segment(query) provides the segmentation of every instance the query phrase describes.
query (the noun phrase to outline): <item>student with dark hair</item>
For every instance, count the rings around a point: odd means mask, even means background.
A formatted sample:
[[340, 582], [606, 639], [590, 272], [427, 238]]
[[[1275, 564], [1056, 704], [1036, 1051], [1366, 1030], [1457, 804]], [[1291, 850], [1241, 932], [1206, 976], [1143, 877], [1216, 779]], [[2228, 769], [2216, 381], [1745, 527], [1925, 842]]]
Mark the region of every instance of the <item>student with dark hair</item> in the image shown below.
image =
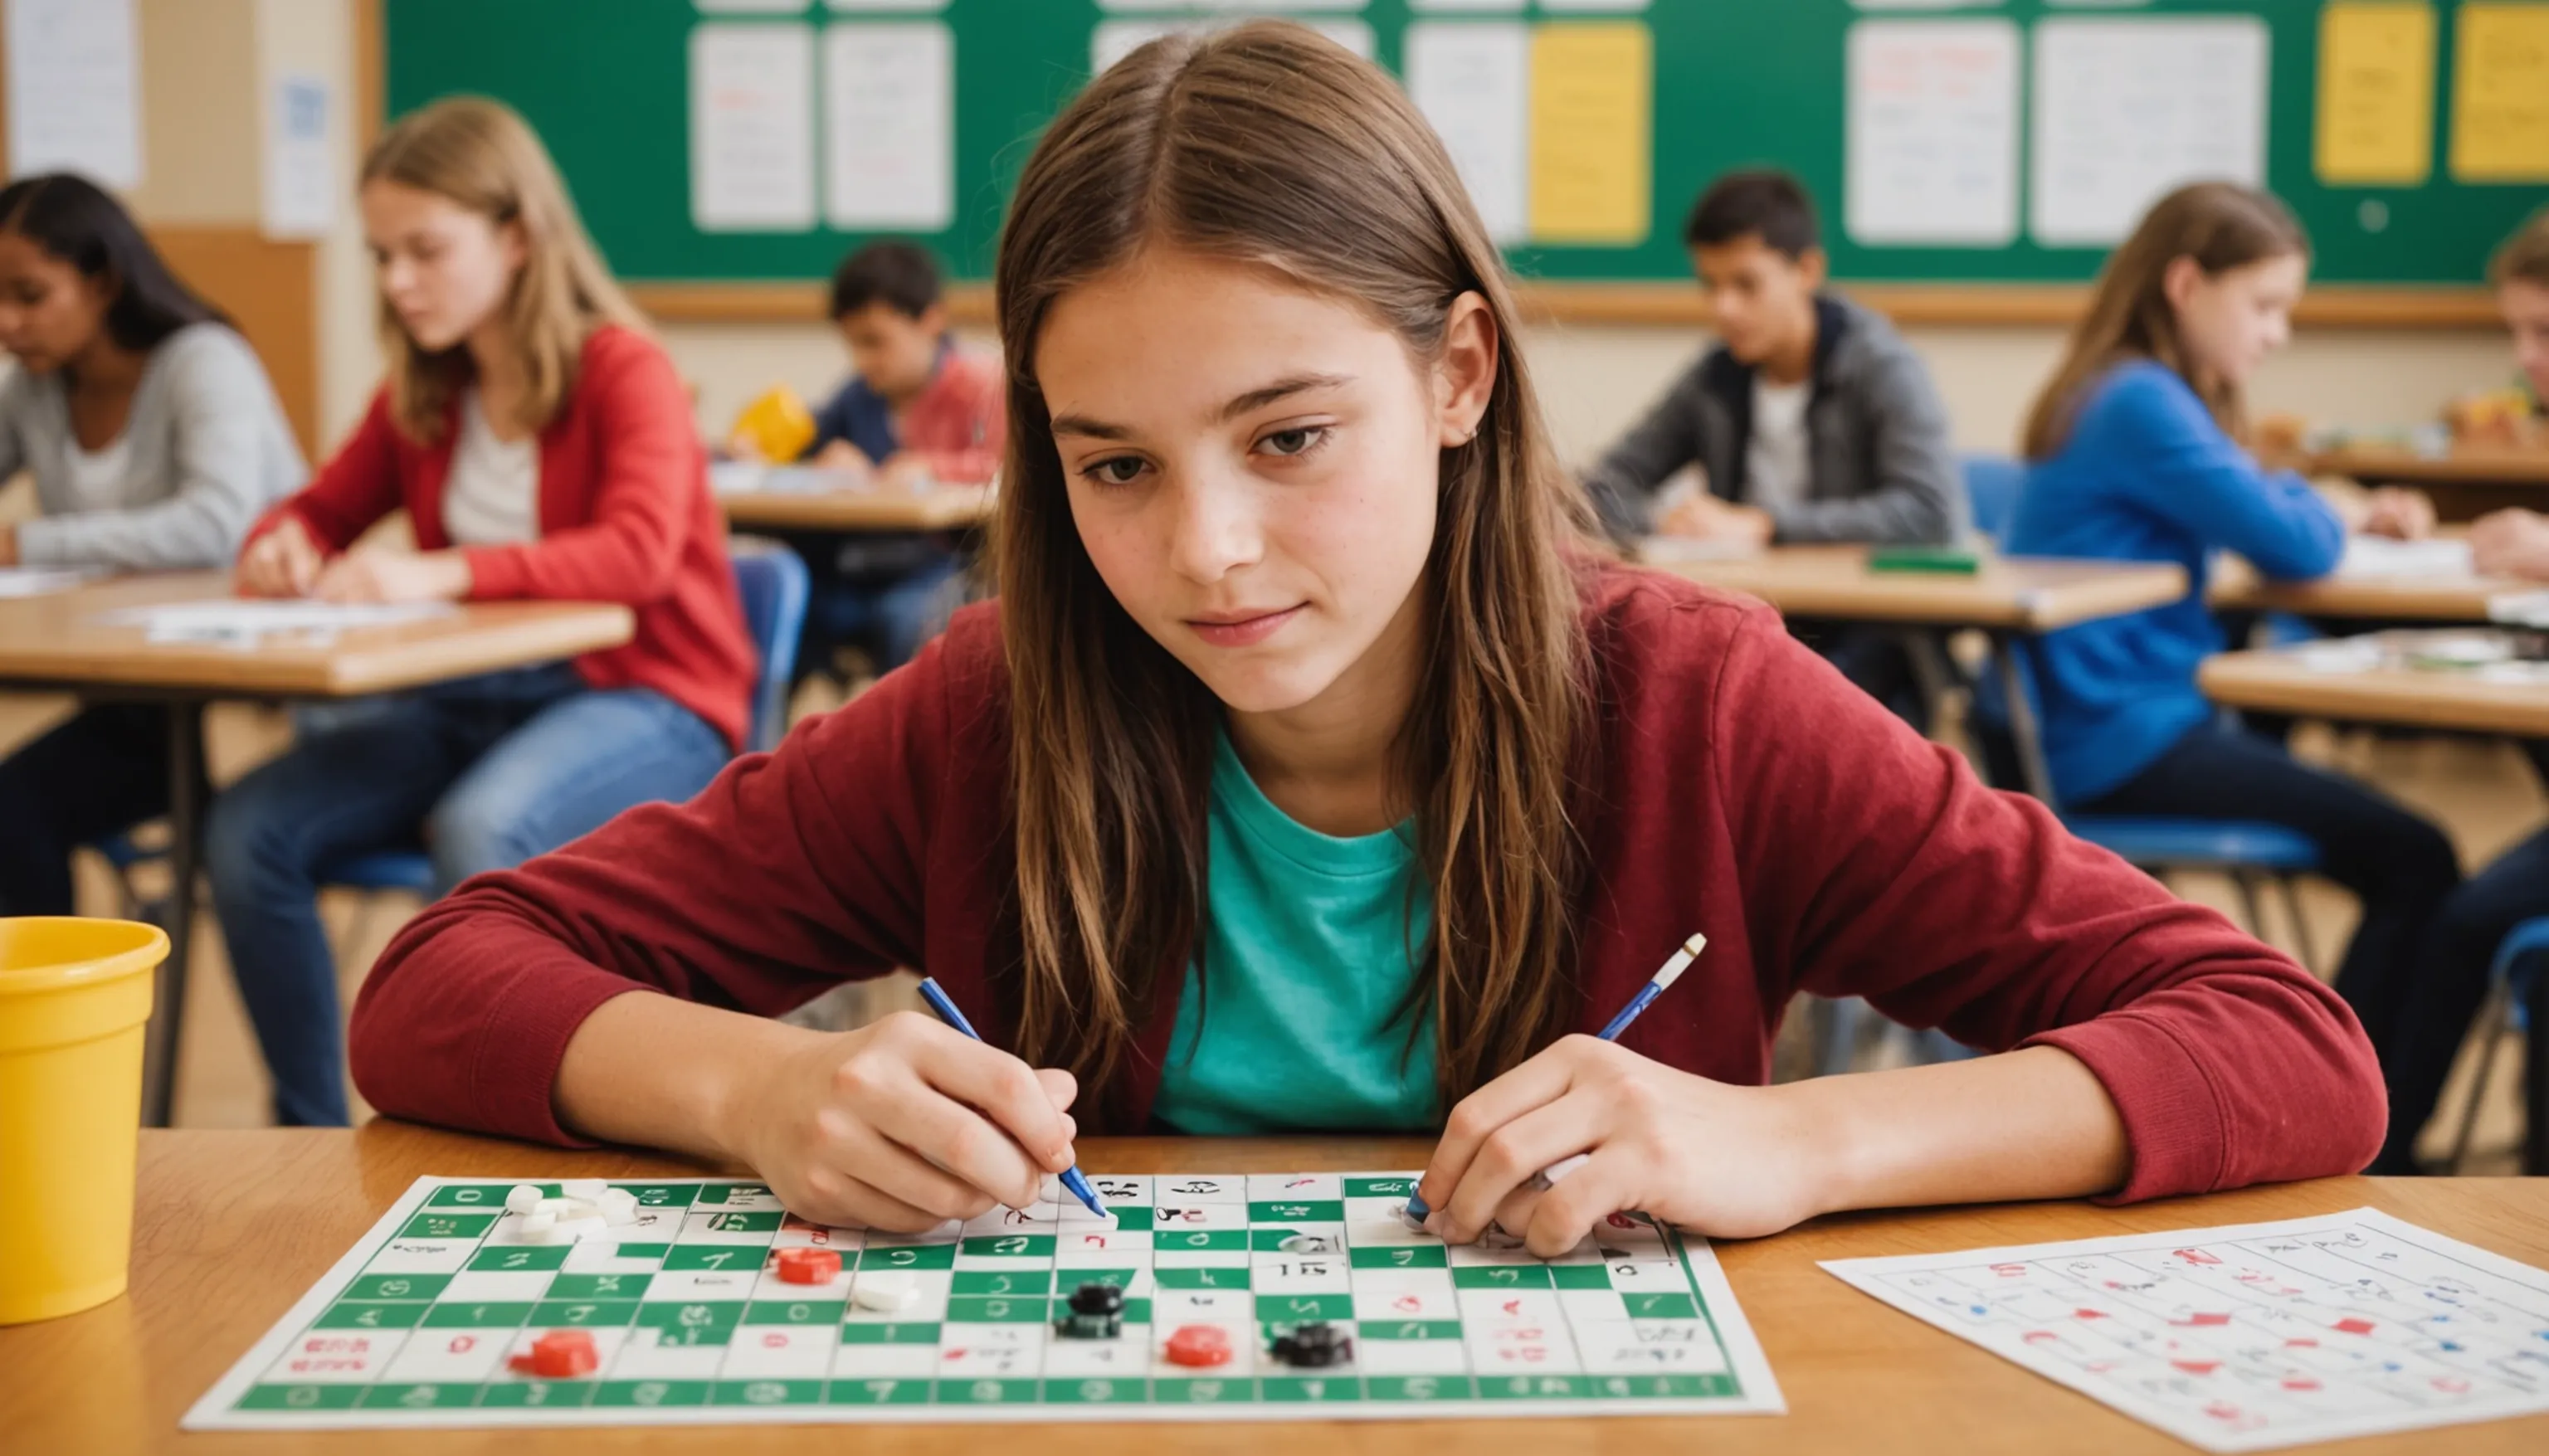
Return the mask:
[[[802, 458], [810, 465], [848, 471], [894, 490], [989, 483], [995, 470], [1004, 438], [1000, 373], [996, 363], [959, 350], [949, 332], [938, 267], [926, 249], [907, 241], [885, 239], [864, 245], [843, 259], [831, 283], [829, 313], [851, 356], [853, 376], [816, 414], [817, 432]], [[906, 663], [941, 622], [960, 559], [942, 537], [913, 534], [794, 535], [789, 542], [806, 560], [813, 580], [798, 671], [801, 679], [823, 670], [837, 647], [857, 643], [883, 673]]]
[[[19, 366], [0, 390], [0, 478], [32, 471], [40, 515], [0, 529], [0, 564], [130, 569], [207, 568], [226, 564], [258, 510], [302, 482], [306, 468], [260, 361], [219, 313], [174, 278], [118, 201], [81, 176], [58, 174], [25, 178], [0, 190], [0, 344]], [[0, 916], [67, 915], [72, 909], [71, 849], [164, 812], [166, 804], [164, 714], [129, 704], [94, 704], [0, 765]]]
[[[1919, 357], [1882, 317], [1824, 290], [1827, 263], [1812, 202], [1797, 179], [1774, 171], [1740, 171], [1723, 176], [1698, 199], [1685, 225], [1684, 241], [1710, 300], [1720, 343], [1702, 356], [1589, 473], [1586, 484], [1609, 530], [1623, 539], [1650, 532], [1751, 543], [1837, 541], [1945, 544], [1963, 531], [1969, 517], [1945, 411]], [[1706, 472], [1706, 490], [1656, 518], [1652, 500], [1670, 476], [1695, 463]]]

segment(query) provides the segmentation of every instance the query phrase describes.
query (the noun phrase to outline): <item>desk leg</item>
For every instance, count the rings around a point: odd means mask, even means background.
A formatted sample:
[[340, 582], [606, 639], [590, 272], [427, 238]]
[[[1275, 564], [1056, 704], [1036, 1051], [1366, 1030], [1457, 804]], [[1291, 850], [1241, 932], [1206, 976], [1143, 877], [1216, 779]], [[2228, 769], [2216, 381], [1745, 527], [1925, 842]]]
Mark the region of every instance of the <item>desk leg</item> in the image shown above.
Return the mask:
[[2048, 805], [2056, 803], [2044, 756], [2037, 717], [2021, 670], [2017, 640], [2011, 633], [1993, 633], [1991, 639], [1991, 651], [2000, 675], [2012, 738], [2027, 791]]
[[159, 972], [151, 1018], [146, 1029], [143, 1076], [143, 1125], [162, 1129], [170, 1125], [188, 976], [191, 936], [196, 907], [195, 885], [200, 838], [200, 791], [203, 781], [202, 703], [188, 700], [170, 703], [168, 758], [171, 890], [170, 894], [169, 953]]

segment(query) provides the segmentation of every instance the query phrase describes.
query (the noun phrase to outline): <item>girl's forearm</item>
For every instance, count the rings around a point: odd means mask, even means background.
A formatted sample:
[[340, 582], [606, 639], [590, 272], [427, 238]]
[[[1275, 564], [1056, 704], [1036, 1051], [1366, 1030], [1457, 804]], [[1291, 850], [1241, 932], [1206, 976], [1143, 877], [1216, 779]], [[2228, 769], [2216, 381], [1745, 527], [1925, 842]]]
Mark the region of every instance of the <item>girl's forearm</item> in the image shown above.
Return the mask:
[[737, 1117], [748, 1072], [767, 1066], [822, 1034], [770, 1020], [655, 994], [631, 993], [604, 1002], [581, 1025], [566, 1046], [551, 1093], [559, 1124], [585, 1137], [730, 1161], [746, 1161]]
[[1811, 1079], [1782, 1088], [1798, 1102], [1804, 1125], [1826, 1139], [1825, 1211], [2080, 1197], [2110, 1192], [2124, 1185], [2131, 1159], [2122, 1117], [2098, 1078], [2076, 1057], [2055, 1047], [2039, 1046], [1963, 1061]]

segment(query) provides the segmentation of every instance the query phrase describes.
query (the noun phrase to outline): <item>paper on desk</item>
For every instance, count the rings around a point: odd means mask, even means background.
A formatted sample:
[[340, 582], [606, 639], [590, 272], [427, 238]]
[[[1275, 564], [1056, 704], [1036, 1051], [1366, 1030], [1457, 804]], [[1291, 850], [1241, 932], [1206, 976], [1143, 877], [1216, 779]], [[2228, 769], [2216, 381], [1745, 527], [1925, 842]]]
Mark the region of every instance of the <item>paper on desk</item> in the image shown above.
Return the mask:
[[2549, 592], [2523, 592], [2495, 594], [2488, 599], [2489, 620], [2511, 625], [2549, 629]]
[[104, 614], [102, 620], [117, 625], [142, 625], [150, 643], [213, 642], [251, 648], [266, 636], [287, 634], [326, 639], [344, 629], [398, 625], [449, 615], [458, 609], [450, 603], [342, 604], [308, 600], [207, 600], [126, 608]]
[[1864, 1293], [2207, 1451], [2237, 1452], [2549, 1411], [2549, 1274], [2366, 1208], [2316, 1218], [1936, 1254], [1826, 1261], [1821, 1266]]
[[1748, 559], [1763, 555], [1763, 548], [1747, 541], [1677, 536], [1657, 534], [1648, 536], [1639, 541], [1636, 548], [1639, 561], [1652, 564], [1691, 563]]
[[107, 570], [94, 568], [0, 567], [0, 598], [28, 597], [66, 591], [108, 575]]
[[798, 465], [777, 466], [759, 462], [730, 460], [713, 463], [710, 468], [711, 491], [719, 495], [758, 493], [809, 495], [866, 488], [872, 478], [857, 471]]
[[2471, 548], [2465, 539], [2433, 538], [2411, 542], [2385, 537], [2358, 535], [2348, 538], [2336, 575], [2350, 580], [2471, 578], [2476, 574]]

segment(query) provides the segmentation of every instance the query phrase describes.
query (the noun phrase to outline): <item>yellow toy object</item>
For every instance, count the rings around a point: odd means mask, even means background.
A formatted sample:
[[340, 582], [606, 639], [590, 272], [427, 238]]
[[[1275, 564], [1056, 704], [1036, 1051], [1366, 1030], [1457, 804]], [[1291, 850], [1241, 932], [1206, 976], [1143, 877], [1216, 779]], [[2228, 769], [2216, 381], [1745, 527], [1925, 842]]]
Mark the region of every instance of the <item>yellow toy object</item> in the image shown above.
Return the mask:
[[2464, 397], [2453, 402], [2446, 410], [2446, 420], [2456, 441], [2467, 444], [2520, 444], [2528, 432], [2536, 407], [2524, 389], [2510, 387]]
[[796, 461], [813, 440], [817, 427], [811, 412], [800, 395], [786, 386], [775, 386], [751, 402], [738, 415], [730, 435], [749, 443], [767, 463], [784, 464]]
[[0, 1326], [64, 1316], [108, 1302], [126, 1290], [134, 1212], [144, 1031], [153, 1000], [153, 973], [170, 949], [161, 929], [141, 923], [67, 918], [0, 919]]

